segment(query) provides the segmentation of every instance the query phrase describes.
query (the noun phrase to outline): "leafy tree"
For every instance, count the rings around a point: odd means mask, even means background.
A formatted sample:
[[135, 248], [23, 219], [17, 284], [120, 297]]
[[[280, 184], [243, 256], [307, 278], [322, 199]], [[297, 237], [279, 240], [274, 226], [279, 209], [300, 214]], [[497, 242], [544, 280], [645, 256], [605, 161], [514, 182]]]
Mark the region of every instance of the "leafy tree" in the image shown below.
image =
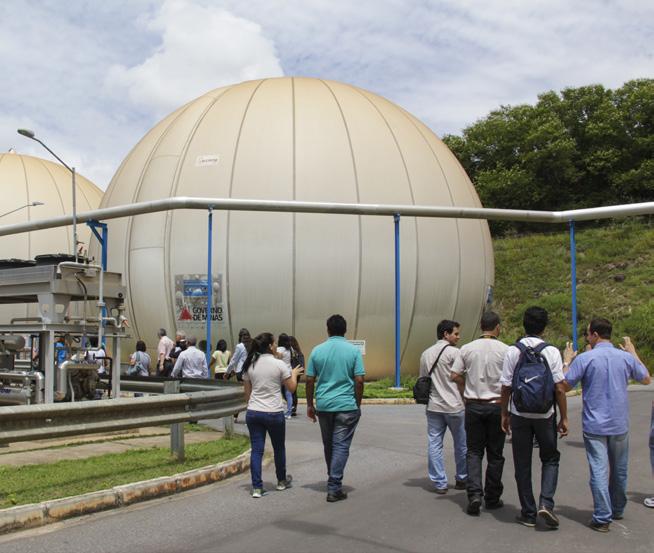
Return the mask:
[[[559, 93], [552, 91], [540, 95], [536, 105], [503, 106], [464, 130], [461, 136], [449, 135], [443, 139], [458, 158], [473, 181], [485, 207], [524, 209], [557, 210], [635, 202], [650, 201], [654, 198], [654, 79], [641, 79], [628, 82], [615, 91], [596, 85], [565, 89]], [[521, 228], [521, 224], [494, 224], [494, 229]]]

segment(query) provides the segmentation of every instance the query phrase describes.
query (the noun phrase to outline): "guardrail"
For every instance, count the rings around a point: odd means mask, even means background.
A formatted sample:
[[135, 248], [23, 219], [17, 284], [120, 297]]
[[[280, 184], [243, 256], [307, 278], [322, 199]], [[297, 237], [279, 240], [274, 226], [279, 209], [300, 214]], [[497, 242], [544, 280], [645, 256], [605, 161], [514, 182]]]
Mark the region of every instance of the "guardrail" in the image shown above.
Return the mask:
[[[0, 407], [0, 443], [6, 443], [117, 431], [143, 427], [171, 424], [171, 451], [181, 460], [184, 456], [182, 423], [203, 419], [228, 418], [231, 422], [231, 416], [246, 408], [242, 387], [230, 386], [220, 390], [185, 393], [167, 393], [160, 396], [67, 403], [27, 405]], [[174, 381], [167, 383], [165, 392], [175, 392], [180, 384]]]

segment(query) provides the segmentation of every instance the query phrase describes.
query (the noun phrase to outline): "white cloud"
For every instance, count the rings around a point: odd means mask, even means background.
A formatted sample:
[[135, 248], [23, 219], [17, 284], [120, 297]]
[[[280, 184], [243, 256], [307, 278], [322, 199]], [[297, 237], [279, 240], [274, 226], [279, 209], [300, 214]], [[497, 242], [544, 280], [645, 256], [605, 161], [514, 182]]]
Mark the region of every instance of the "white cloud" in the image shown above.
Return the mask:
[[130, 99], [139, 106], [162, 116], [190, 100], [209, 90], [225, 85], [262, 77], [279, 76], [283, 73], [272, 42], [263, 36], [259, 25], [219, 8], [198, 5], [184, 0], [168, 0], [155, 16], [143, 23], [150, 31], [161, 35], [161, 44], [152, 55], [139, 64], [129, 67], [118, 65], [111, 67], [107, 79], [107, 86], [111, 89], [126, 90]]
[[654, 45], [654, 3], [631, 0], [616, 2], [593, 0], [493, 0], [356, 0], [167, 0], [67, 0], [64, 10], [60, 0], [16, 0], [0, 3], [0, 61], [4, 70], [0, 95], [0, 152], [13, 146], [20, 152], [48, 157], [38, 145], [16, 134], [16, 127], [30, 126], [67, 162], [104, 189], [129, 149], [164, 115], [212, 88], [249, 79], [283, 74], [313, 76], [344, 81], [381, 94], [415, 114], [439, 134], [457, 132], [500, 105], [534, 102], [540, 92], [599, 82], [613, 89], [629, 79], [652, 76]]

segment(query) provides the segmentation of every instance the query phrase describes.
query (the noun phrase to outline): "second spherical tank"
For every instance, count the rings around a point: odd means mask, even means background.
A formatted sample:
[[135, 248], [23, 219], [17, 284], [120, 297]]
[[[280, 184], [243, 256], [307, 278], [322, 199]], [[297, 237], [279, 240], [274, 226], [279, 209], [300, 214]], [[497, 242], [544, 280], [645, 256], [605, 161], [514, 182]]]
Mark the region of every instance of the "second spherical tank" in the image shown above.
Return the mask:
[[[470, 180], [447, 147], [422, 122], [398, 106], [368, 91], [334, 81], [289, 77], [245, 82], [211, 91], [169, 115], [143, 137], [120, 166], [103, 199], [103, 207], [176, 196], [452, 206], [481, 206]], [[253, 334], [267, 330], [297, 335], [306, 352], [325, 338], [325, 319], [338, 312], [348, 320], [348, 338], [365, 341], [365, 363], [369, 377], [391, 376], [394, 365], [394, 229], [392, 217], [216, 211], [214, 215], [212, 290], [213, 342], [222, 337], [234, 345], [240, 327], [248, 327]], [[437, 321], [446, 317], [462, 322], [464, 339], [473, 337], [493, 279], [493, 252], [487, 225], [484, 221], [403, 217], [401, 221], [401, 342], [403, 371], [416, 373], [420, 353], [434, 341]], [[109, 270], [124, 272], [133, 334], [155, 347], [157, 328], [180, 328], [204, 338], [206, 326], [207, 214], [200, 211], [173, 211], [110, 221]]]

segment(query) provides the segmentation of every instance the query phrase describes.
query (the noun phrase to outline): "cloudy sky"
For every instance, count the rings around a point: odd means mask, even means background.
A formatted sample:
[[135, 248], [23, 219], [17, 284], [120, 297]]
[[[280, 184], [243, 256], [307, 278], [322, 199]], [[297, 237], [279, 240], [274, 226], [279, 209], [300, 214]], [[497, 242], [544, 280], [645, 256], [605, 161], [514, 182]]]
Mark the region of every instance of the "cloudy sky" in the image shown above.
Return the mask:
[[255, 78], [288, 75], [312, 76], [348, 82], [382, 95], [412, 112], [440, 135], [458, 132], [498, 106], [534, 102], [540, 92], [597, 83], [613, 88], [631, 79], [654, 76], [654, 2], [591, 0], [165, 0], [1, 0], [0, 5], [0, 58], [3, 70], [0, 92], [0, 151], [15, 150], [44, 157], [48, 154], [14, 131], [19, 127], [31, 128], [70, 164], [104, 190], [124, 156], [157, 121], [175, 108], [213, 88]]

